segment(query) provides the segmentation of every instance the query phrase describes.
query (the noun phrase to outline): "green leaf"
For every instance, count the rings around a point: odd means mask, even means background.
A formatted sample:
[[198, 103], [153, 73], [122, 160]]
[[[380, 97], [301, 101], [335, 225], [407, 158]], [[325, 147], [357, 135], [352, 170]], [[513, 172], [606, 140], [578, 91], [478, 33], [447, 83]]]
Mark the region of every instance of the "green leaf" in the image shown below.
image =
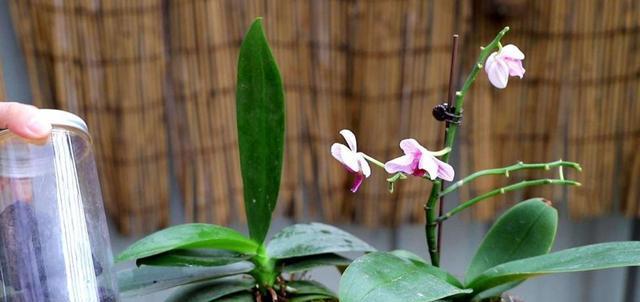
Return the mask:
[[144, 265], [157, 266], [176, 266], [180, 267], [191, 266], [220, 266], [238, 262], [250, 259], [251, 256], [243, 254], [232, 252], [216, 250], [188, 250], [178, 249], [151, 256], [137, 259], [135, 264], [138, 266]]
[[450, 284], [433, 275], [424, 263], [405, 259], [389, 253], [375, 252], [356, 259], [346, 270], [340, 282], [339, 298], [341, 302], [427, 302], [466, 293], [472, 293], [470, 289], [461, 289]]
[[184, 286], [171, 295], [165, 302], [208, 302], [232, 294], [249, 290], [256, 285], [255, 280], [249, 276], [241, 276], [237, 277], [233, 277], [206, 281]]
[[285, 228], [275, 235], [266, 248], [270, 257], [278, 259], [297, 257], [320, 254], [342, 252], [350, 252], [359, 251], [364, 252], [375, 251], [375, 249], [363, 241], [352, 235], [335, 227], [329, 225], [318, 223], [312, 223], [308, 224], [296, 224]]
[[319, 283], [314, 281], [302, 280], [293, 281], [287, 282], [286, 286], [286, 291], [294, 295], [321, 295], [331, 297], [337, 297], [336, 294], [323, 285]]
[[118, 272], [118, 284], [120, 291], [128, 296], [142, 295], [178, 286], [205, 280], [218, 278], [251, 272], [255, 266], [249, 262], [241, 262], [223, 266], [211, 267], [164, 267], [144, 266], [137, 268], [133, 268]]
[[276, 265], [282, 271], [280, 272], [291, 273], [306, 271], [319, 267], [326, 266], [348, 266], [352, 261], [351, 259], [332, 253], [322, 254], [300, 257], [283, 259]]
[[463, 287], [463, 284], [454, 276], [443, 270], [428, 263], [421, 257], [409, 251], [403, 250], [395, 250], [390, 253], [398, 257], [417, 262], [421, 263], [425, 265], [425, 271], [442, 280], [454, 286], [461, 288]]
[[249, 292], [240, 292], [242, 293], [237, 293], [225, 296], [215, 300], [213, 301], [217, 302], [255, 302], [254, 296]]
[[516, 287], [522, 283], [524, 281], [515, 281], [517, 282], [512, 282], [500, 285], [501, 286], [494, 287], [480, 293], [476, 295], [472, 298], [472, 302], [482, 301], [485, 299], [495, 298], [499, 299], [502, 295], [502, 294], [511, 289]]
[[253, 23], [244, 38], [239, 52], [236, 102], [237, 108], [237, 126], [241, 168], [244, 191], [244, 203], [251, 238], [260, 243], [264, 241], [270, 225], [272, 213], [275, 208], [279, 190], [282, 166], [285, 128], [285, 116], [284, 91], [279, 70], [268, 44], [262, 25], [262, 21], [259, 17]]
[[329, 301], [336, 301], [336, 298], [328, 296], [320, 295], [305, 295], [301, 296], [294, 296], [287, 301], [292, 302], [317, 302], [322, 301], [320, 302]]
[[546, 254], [550, 251], [556, 235], [558, 216], [556, 209], [549, 205], [539, 198], [535, 198], [518, 203], [502, 215], [494, 224], [482, 241], [472, 260], [465, 276], [466, 281], [472, 280], [486, 270], [500, 264], [515, 260]]
[[229, 250], [251, 255], [255, 254], [258, 247], [257, 243], [249, 239], [242, 234], [232, 229], [215, 225], [198, 223], [179, 225], [162, 230], [152, 234], [136, 242], [125, 250], [117, 257], [117, 261], [123, 261], [137, 259], [155, 255], [176, 249], [201, 249], [205, 248]]
[[630, 241], [628, 242], [616, 242], [597, 244], [574, 248], [539, 256], [508, 262], [487, 270], [471, 281], [467, 287], [471, 288], [478, 292], [507, 283], [522, 280], [541, 275], [557, 273], [576, 272], [631, 266], [640, 266], [640, 241]]

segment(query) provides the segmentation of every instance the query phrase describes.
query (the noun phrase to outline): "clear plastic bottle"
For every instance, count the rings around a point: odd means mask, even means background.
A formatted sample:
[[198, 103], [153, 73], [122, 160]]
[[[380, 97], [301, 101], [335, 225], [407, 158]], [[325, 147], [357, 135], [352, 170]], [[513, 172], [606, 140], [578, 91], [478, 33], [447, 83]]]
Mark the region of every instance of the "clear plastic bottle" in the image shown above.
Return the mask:
[[0, 301], [45, 301], [96, 302], [119, 301], [108, 230], [91, 141], [85, 122], [74, 114], [57, 110], [42, 110], [45, 116], [53, 125], [52, 133], [46, 140], [28, 141], [6, 130], [0, 131]]

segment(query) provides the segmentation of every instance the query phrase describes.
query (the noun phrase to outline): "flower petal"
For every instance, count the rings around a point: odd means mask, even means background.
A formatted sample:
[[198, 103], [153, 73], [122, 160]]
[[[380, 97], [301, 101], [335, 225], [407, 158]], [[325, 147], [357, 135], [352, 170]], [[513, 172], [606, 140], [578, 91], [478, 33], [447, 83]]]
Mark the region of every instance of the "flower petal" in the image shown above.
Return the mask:
[[450, 181], [454, 180], [455, 172], [452, 166], [436, 158], [435, 159], [435, 160], [438, 166], [437, 177], [442, 179], [446, 181]]
[[509, 69], [509, 75], [512, 76], [517, 76], [520, 78], [524, 77], [525, 69], [523, 68], [522, 61], [520, 60], [513, 60], [508, 58], [504, 58], [506, 59], [504, 60], [507, 65]]
[[338, 143], [334, 143], [331, 147], [331, 152], [332, 156], [346, 167], [352, 172], [359, 172], [359, 167], [360, 167], [357, 154], [349, 149], [347, 146]]
[[437, 164], [438, 159], [429, 153], [424, 153], [420, 158], [418, 168], [423, 170], [427, 172], [428, 173], [431, 180], [435, 180], [438, 175], [438, 162]]
[[525, 59], [525, 56], [523, 52], [516, 46], [512, 44], [507, 44], [509, 45], [504, 46], [500, 52], [500, 56], [517, 60], [521, 60]]
[[357, 155], [360, 168], [360, 171], [364, 176], [368, 178], [371, 174], [371, 169], [368, 162], [361, 153], [357, 153], [356, 155]]
[[508, 82], [509, 72], [509, 68], [505, 62], [494, 52], [487, 60], [485, 64], [485, 70], [492, 85], [497, 88], [502, 89], [506, 87]]
[[385, 163], [385, 169], [388, 173], [393, 174], [393, 173], [402, 172], [409, 175], [413, 174], [416, 167], [414, 163], [415, 157], [414, 155], [409, 154], [394, 159], [389, 161]]
[[342, 136], [343, 136], [349, 147], [353, 152], [356, 152], [357, 150], [357, 145], [356, 138], [354, 134], [354, 133], [347, 129], [344, 129], [339, 132]]
[[400, 147], [405, 153], [406, 154], [421, 154], [422, 152], [425, 148], [420, 145], [415, 139], [411, 138], [407, 139], [403, 139], [400, 143]]
[[354, 183], [353, 183], [351, 188], [350, 191], [354, 193], [358, 190], [362, 183], [365, 178], [365, 176], [359, 173], [358, 172], [355, 176]]

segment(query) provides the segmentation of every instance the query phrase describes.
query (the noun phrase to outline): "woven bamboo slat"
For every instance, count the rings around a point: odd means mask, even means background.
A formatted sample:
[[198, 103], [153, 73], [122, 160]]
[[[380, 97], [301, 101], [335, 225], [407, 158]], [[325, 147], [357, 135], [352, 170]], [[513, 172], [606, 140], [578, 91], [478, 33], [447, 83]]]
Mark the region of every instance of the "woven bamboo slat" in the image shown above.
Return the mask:
[[[562, 158], [582, 162], [585, 172], [568, 174], [585, 184], [580, 189], [539, 188], [484, 203], [474, 209], [474, 218], [491, 219], [506, 203], [537, 194], [556, 200], [568, 196], [570, 213], [576, 217], [599, 215], [619, 208], [629, 215], [640, 215], [640, 153], [640, 106], [636, 100], [640, 85], [640, 7], [634, 0], [586, 1], [469, 0], [455, 1], [421, 0], [277, 0], [89, 1], [11, 0], [12, 13], [28, 65], [34, 98], [40, 106], [65, 108], [85, 116], [94, 135], [108, 209], [123, 231], [144, 231], [168, 224], [167, 160], [170, 146], [187, 220], [227, 224], [243, 219], [242, 186], [239, 170], [234, 103], [236, 58], [243, 33], [255, 16], [263, 16], [272, 48], [282, 71], [287, 93], [287, 140], [280, 210], [293, 217], [355, 222], [372, 226], [421, 221], [429, 186], [419, 179], [400, 182], [396, 195], [387, 193], [383, 171], [376, 169], [357, 194], [347, 192], [351, 178], [332, 158], [328, 149], [333, 142], [343, 142], [337, 131], [346, 127], [357, 133], [359, 149], [384, 161], [401, 155], [398, 140], [412, 136], [431, 150], [441, 148], [443, 125], [430, 118], [432, 107], [446, 98], [451, 33], [460, 32], [461, 47], [459, 74], [462, 79], [478, 53], [478, 46], [490, 40], [504, 24], [512, 27], [506, 41], [515, 43], [527, 54], [525, 80], [511, 79], [507, 90], [494, 90], [482, 74], [466, 101], [458, 176], [479, 169], [507, 165], [519, 160], [531, 162]], [[540, 171], [518, 173], [510, 179], [499, 177], [482, 179], [461, 194], [464, 198], [519, 179], [556, 173]]]

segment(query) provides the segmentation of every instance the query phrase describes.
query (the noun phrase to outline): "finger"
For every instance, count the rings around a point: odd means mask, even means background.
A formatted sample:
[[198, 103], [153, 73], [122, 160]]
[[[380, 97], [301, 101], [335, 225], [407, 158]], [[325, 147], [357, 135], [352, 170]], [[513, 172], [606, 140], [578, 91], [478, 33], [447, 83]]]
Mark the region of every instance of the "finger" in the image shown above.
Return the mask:
[[40, 139], [48, 136], [52, 128], [51, 124], [44, 119], [37, 108], [33, 106], [12, 102], [0, 102], [0, 128], [7, 128], [14, 133], [22, 137], [29, 139]]

